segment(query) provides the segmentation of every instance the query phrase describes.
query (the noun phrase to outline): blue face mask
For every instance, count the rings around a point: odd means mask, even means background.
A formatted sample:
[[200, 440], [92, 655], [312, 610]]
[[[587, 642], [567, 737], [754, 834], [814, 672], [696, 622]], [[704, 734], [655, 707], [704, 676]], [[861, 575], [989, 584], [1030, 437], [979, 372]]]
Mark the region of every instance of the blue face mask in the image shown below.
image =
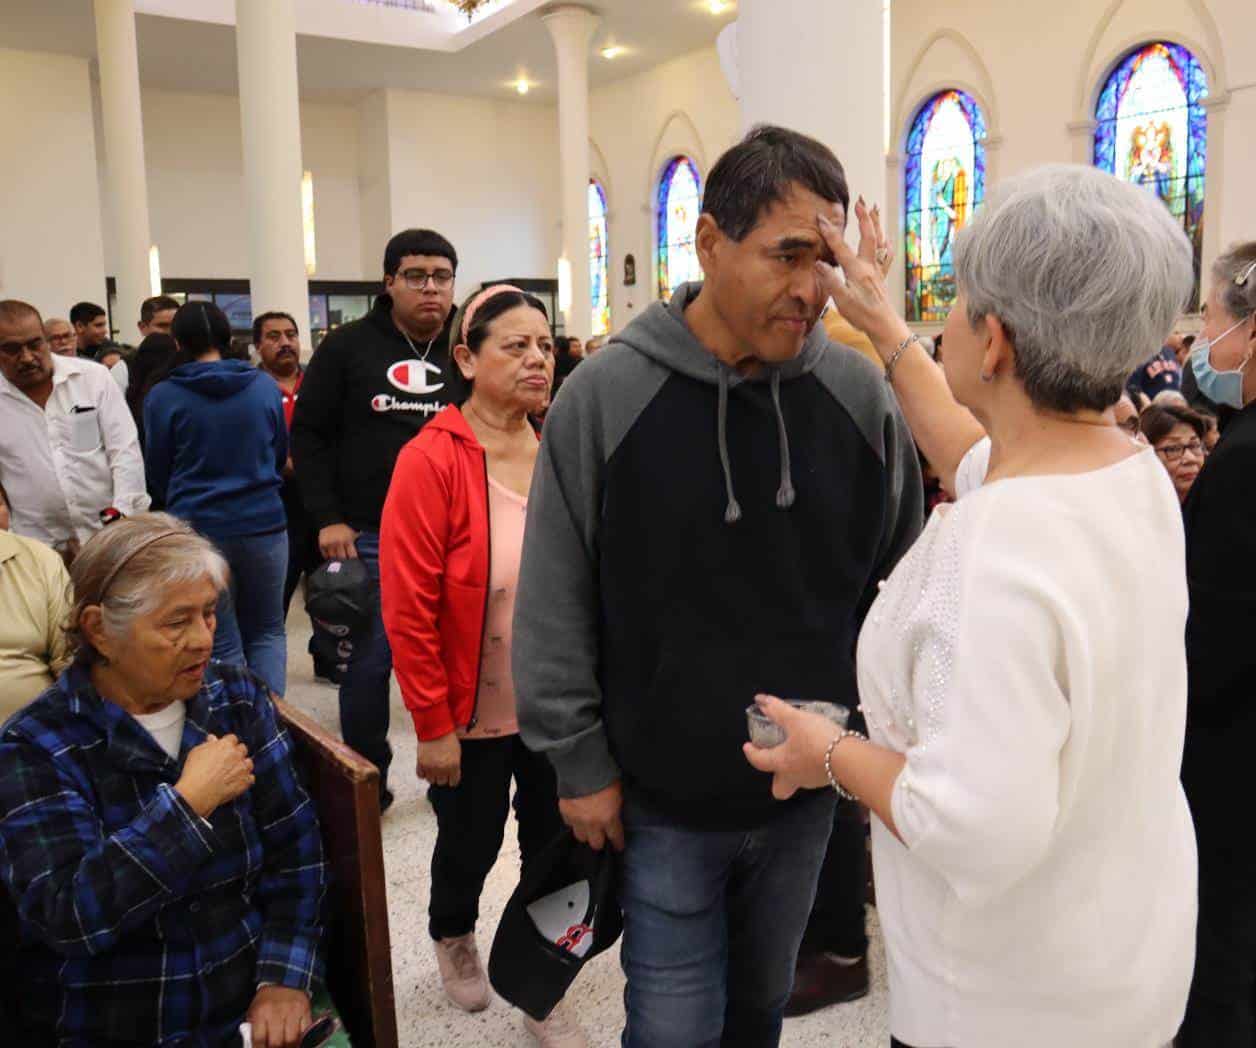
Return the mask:
[[1215, 404], [1228, 406], [1240, 411], [1244, 406], [1243, 393], [1244, 370], [1251, 359], [1251, 353], [1244, 359], [1237, 370], [1219, 372], [1214, 369], [1210, 360], [1211, 348], [1246, 323], [1246, 319], [1240, 321], [1214, 340], [1199, 337], [1193, 345], [1190, 359], [1193, 372], [1201, 393]]

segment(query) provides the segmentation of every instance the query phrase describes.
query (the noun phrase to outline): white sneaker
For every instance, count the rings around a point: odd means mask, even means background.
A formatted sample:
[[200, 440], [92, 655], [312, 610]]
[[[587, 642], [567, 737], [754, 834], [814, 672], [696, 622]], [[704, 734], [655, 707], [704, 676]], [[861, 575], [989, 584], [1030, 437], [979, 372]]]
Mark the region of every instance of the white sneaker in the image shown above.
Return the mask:
[[561, 1001], [543, 1022], [538, 1022], [525, 1014], [524, 1025], [536, 1040], [539, 1048], [589, 1048], [589, 1042], [580, 1024]]
[[434, 943], [436, 957], [444, 991], [449, 1000], [459, 1008], [468, 1012], [477, 1012], [489, 1008], [492, 998], [489, 982], [479, 957], [474, 932], [464, 936], [440, 940]]

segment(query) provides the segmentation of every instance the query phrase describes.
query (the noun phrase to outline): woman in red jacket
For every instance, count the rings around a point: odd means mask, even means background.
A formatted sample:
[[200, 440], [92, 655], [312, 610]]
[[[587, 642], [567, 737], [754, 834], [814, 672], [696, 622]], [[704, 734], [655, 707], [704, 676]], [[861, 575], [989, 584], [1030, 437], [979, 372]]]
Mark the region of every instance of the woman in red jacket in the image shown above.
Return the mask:
[[[546, 758], [528, 751], [518, 736], [510, 662], [511, 628], [528, 495], [539, 443], [528, 417], [547, 407], [553, 379], [553, 340], [542, 302], [515, 288], [501, 284], [475, 294], [454, 321], [454, 358], [470, 393], [435, 416], [400, 453], [382, 517], [380, 566], [383, 619], [394, 655], [394, 669], [418, 735], [418, 774], [431, 784], [430, 797], [438, 818], [438, 835], [432, 861], [429, 921], [445, 993], [454, 1004], [470, 1013], [488, 1007], [492, 996], [474, 939], [480, 892], [502, 845], [513, 778], [522, 859], [525, 865], [561, 831], [555, 776]], [[560, 1007], [543, 1023], [524, 1020], [543, 1048], [583, 1048], [585, 1036]]]

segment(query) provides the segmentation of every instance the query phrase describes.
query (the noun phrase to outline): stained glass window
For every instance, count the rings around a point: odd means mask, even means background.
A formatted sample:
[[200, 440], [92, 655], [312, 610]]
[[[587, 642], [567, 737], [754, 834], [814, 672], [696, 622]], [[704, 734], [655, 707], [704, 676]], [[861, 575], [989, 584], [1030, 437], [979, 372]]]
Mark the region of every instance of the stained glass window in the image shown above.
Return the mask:
[[656, 209], [658, 254], [657, 259], [658, 289], [660, 298], [666, 301], [680, 284], [701, 279], [701, 271], [695, 243], [696, 225], [701, 206], [700, 176], [693, 162], [683, 155], [670, 160], [660, 179]]
[[610, 334], [609, 264], [607, 204], [603, 187], [594, 179], [590, 179], [588, 192], [590, 284], [592, 307], [592, 337]]
[[944, 321], [956, 297], [953, 249], [956, 236], [984, 200], [986, 122], [978, 104], [967, 93], [954, 89], [940, 92], [922, 106], [913, 122], [907, 139], [905, 239], [907, 318], [915, 323]]
[[1119, 63], [1104, 85], [1097, 104], [1093, 164], [1121, 178], [1143, 186], [1160, 198], [1182, 225], [1194, 248], [1197, 287], [1192, 308], [1198, 305], [1198, 278], [1202, 250], [1207, 124], [1202, 101], [1208, 94], [1207, 78], [1198, 60], [1186, 49], [1170, 42], [1156, 42], [1138, 48]]

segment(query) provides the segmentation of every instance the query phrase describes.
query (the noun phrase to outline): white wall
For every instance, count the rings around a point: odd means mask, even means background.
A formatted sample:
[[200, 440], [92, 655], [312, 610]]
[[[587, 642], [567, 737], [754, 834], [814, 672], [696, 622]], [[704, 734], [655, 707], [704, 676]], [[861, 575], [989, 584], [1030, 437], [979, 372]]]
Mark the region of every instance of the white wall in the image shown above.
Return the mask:
[[[238, 98], [233, 96], [145, 90], [142, 97], [151, 229], [160, 252], [163, 276], [174, 278], [243, 278], [248, 276], [248, 243]], [[312, 172], [314, 187], [317, 279], [363, 280], [360, 212], [357, 109], [346, 105], [301, 103], [303, 165]], [[112, 266], [112, 245], [106, 245], [106, 263]]]
[[30, 301], [46, 315], [66, 315], [70, 305], [80, 300], [105, 302], [105, 275], [88, 61], [68, 56], [0, 49], [0, 126], [5, 130], [6, 154], [0, 170], [0, 297]]
[[[1164, 38], [1189, 46], [1210, 74], [1209, 155], [1207, 160], [1204, 267], [1228, 242], [1256, 237], [1256, 193], [1252, 193], [1252, 173], [1256, 166], [1256, 12], [1251, 0], [1105, 0], [1101, 2], [1056, 4], [1047, 15], [1000, 0], [895, 0], [892, 9], [892, 137], [884, 199], [897, 204], [887, 210], [897, 243], [902, 217], [901, 152], [914, 112], [927, 97], [945, 86], [958, 86], [972, 93], [985, 108], [990, 134], [987, 150], [988, 184], [1048, 161], [1090, 162], [1094, 103], [1103, 79], [1122, 55], [1138, 44]], [[895, 277], [900, 294], [904, 283], [900, 243]]]
[[[704, 178], [718, 157], [740, 137], [740, 110], [725, 81], [714, 45], [673, 60], [647, 72], [594, 91], [591, 98], [592, 173], [603, 180], [608, 199], [611, 278], [612, 330], [619, 330], [657, 298], [655, 267], [654, 195], [662, 169], [673, 156], [684, 153], [694, 160]], [[624, 286], [624, 257], [631, 252], [637, 262], [637, 283], [633, 288]]]
[[[390, 223], [391, 232], [410, 227], [430, 227], [444, 234], [459, 252], [459, 294], [482, 282], [505, 277], [555, 279], [560, 245], [556, 110], [552, 107], [395, 90], [385, 91], [388, 134]], [[382, 260], [383, 242], [362, 247]]]

